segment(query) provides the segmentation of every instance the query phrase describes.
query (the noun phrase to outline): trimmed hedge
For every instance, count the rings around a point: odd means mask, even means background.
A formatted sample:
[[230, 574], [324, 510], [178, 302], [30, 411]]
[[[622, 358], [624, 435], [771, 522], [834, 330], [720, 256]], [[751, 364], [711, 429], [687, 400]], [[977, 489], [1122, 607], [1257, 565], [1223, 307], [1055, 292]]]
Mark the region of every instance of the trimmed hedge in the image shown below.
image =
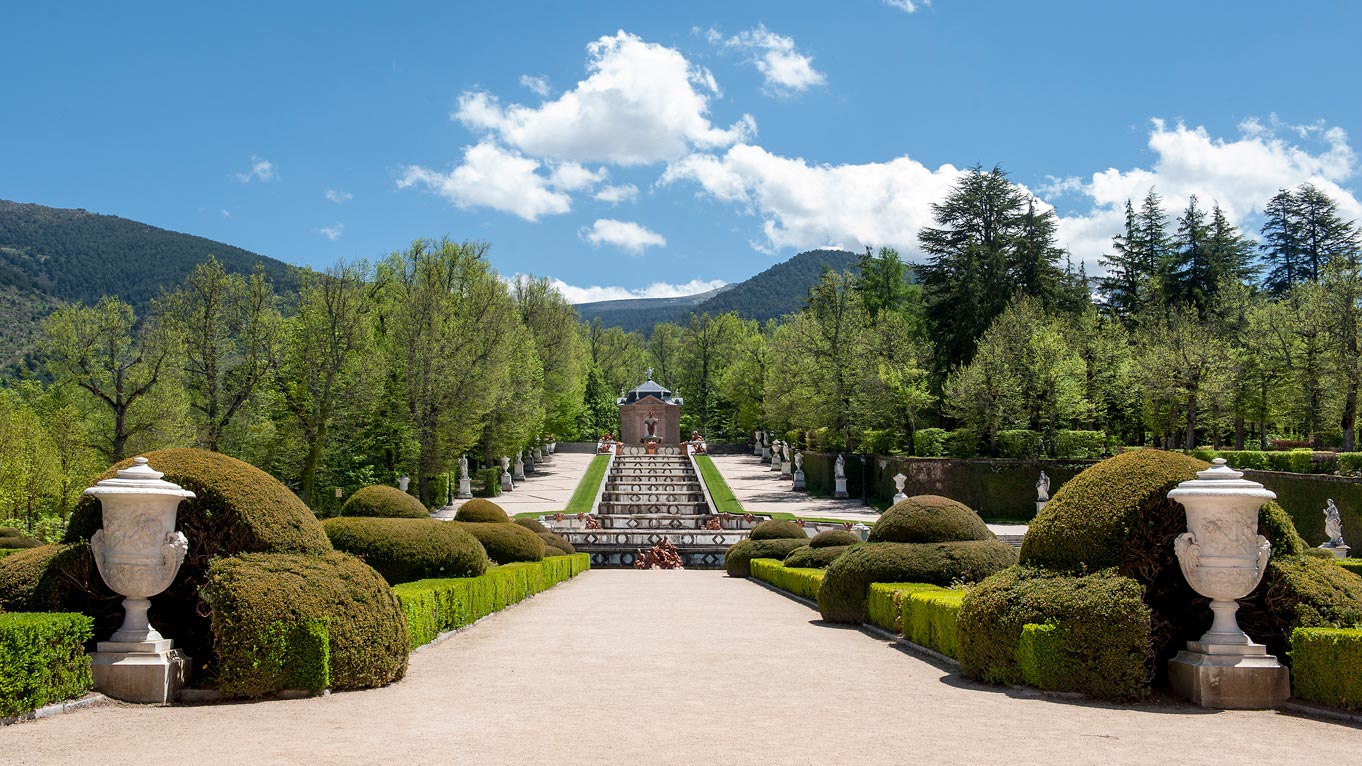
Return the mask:
[[725, 570], [729, 576], [743, 578], [751, 576], [750, 562], [756, 558], [784, 559], [794, 550], [808, 545], [808, 539], [783, 538], [785, 539], [754, 540], [750, 539], [741, 540], [725, 552], [724, 561]]
[[796, 539], [803, 540], [807, 545], [808, 535], [804, 528], [792, 521], [771, 519], [757, 524], [749, 534], [749, 539], [756, 541], [782, 539]]
[[996, 540], [995, 536], [979, 516], [963, 503], [937, 495], [918, 495], [902, 500], [883, 513], [870, 531], [868, 542], [923, 543], [981, 540]]
[[516, 524], [526, 528], [537, 534], [549, 533], [550, 529], [537, 519], [531, 518], [516, 518], [511, 521]]
[[825, 574], [822, 569], [801, 568], [785, 566], [778, 560], [762, 558], [751, 561], [752, 577], [766, 582], [779, 589], [804, 598], [815, 600]]
[[203, 595], [211, 610], [218, 688], [230, 696], [253, 697], [296, 687], [317, 691], [325, 681], [337, 690], [382, 686], [400, 679], [406, 671], [409, 639], [407, 625], [397, 597], [376, 571], [351, 555], [334, 552], [315, 556], [288, 554], [247, 554], [213, 560]]
[[17, 529], [12, 527], [4, 527], [0, 529], [0, 550], [8, 549], [13, 550], [31, 548], [41, 546], [43, 543], [37, 539], [27, 536]]
[[1106, 434], [1100, 431], [1084, 430], [1058, 430], [1055, 435], [1054, 454], [1055, 459], [1091, 459], [1100, 458], [1106, 449]]
[[[118, 606], [120, 620], [122, 597], [111, 593], [105, 600], [90, 596], [84, 591], [83, 584], [102, 581], [96, 571], [88, 543], [82, 542], [63, 545], [48, 545], [21, 550], [0, 560], [0, 611], [18, 612], [99, 611], [100, 607]], [[156, 608], [160, 600], [154, 598], [151, 616], [160, 625]]]
[[545, 531], [536, 535], [545, 543], [545, 555], [572, 555], [576, 553], [575, 547], [563, 537], [554, 533]]
[[868, 591], [872, 583], [910, 582], [949, 585], [958, 582], [975, 582], [1016, 563], [1016, 553], [1009, 545], [995, 540], [933, 543], [862, 543], [852, 546], [829, 567], [817, 600], [824, 619], [834, 622], [858, 624], [866, 620]]
[[948, 453], [948, 440], [951, 433], [941, 428], [925, 428], [914, 431], [914, 455], [922, 457], [945, 457]]
[[417, 498], [395, 487], [384, 485], [371, 485], [358, 490], [342, 504], [338, 515], [345, 517], [411, 518], [424, 519], [431, 517], [428, 511]]
[[1362, 477], [1362, 452], [1347, 452], [1337, 454], [1338, 471], [1342, 476]]
[[0, 717], [22, 716], [42, 706], [83, 695], [92, 687], [91, 662], [83, 647], [93, 634], [93, 620], [87, 616], [73, 613], [19, 613], [0, 614]]
[[454, 521], [445, 523], [452, 524], [467, 531], [480, 542], [491, 560], [498, 564], [508, 564], [517, 562], [538, 561], [544, 557], [545, 544], [537, 535], [524, 527], [512, 523]]
[[944, 590], [939, 586], [920, 583], [874, 583], [870, 587], [867, 598], [867, 621], [898, 634], [902, 630], [902, 609], [904, 601], [911, 593]]
[[502, 472], [499, 466], [492, 466], [476, 470], [473, 474], [473, 480], [476, 484], [474, 491], [475, 497], [483, 498], [488, 497], [496, 497], [501, 494], [500, 477]]
[[408, 646], [413, 649], [434, 640], [440, 633], [467, 626], [481, 618], [571, 578], [590, 568], [590, 555], [582, 553], [565, 556], [556, 556], [539, 562], [511, 564], [494, 568], [475, 578], [421, 580], [400, 585], [393, 589], [406, 618]]
[[[1356, 575], [1362, 576], [1362, 558], [1339, 559], [1335, 558], [1335, 563], [1350, 572]], [[1334, 555], [1330, 554], [1331, 558]]]
[[797, 548], [785, 557], [784, 564], [788, 567], [800, 568], [825, 569], [848, 549], [849, 545], [817, 548], [806, 546]]
[[809, 545], [813, 548], [844, 547], [862, 542], [858, 535], [844, 530], [829, 530], [819, 533], [810, 539]]
[[460, 505], [456, 512], [455, 519], [462, 522], [485, 523], [507, 523], [511, 521], [505, 511], [497, 504], [482, 498], [474, 498]]
[[1348, 709], [1362, 710], [1362, 629], [1297, 628], [1292, 632], [1290, 640], [1291, 676], [1292, 693], [1296, 697]]
[[966, 591], [959, 589], [947, 590], [921, 590], [905, 593], [902, 600], [900, 623], [903, 636], [914, 643], [953, 658], [959, 658], [958, 617]]
[[1042, 441], [1042, 435], [1035, 431], [1023, 429], [998, 431], [997, 436], [998, 449], [1000, 457], [1014, 459], [1033, 459], [1043, 456]]
[[1042, 689], [1053, 690], [1060, 689], [1064, 670], [1063, 654], [1064, 650], [1060, 631], [1055, 624], [1025, 624], [1017, 645], [1016, 660], [1021, 677], [1026, 684]]
[[356, 555], [381, 574], [390, 585], [437, 577], [473, 577], [482, 574], [487, 568], [488, 555], [477, 539], [467, 531], [451, 523], [434, 519], [345, 517], [325, 520], [323, 526], [334, 547], [338, 550]]
[[1018, 647], [1027, 624], [1057, 624], [1061, 647], [1057, 659], [1046, 661], [1055, 667], [1050, 688], [1081, 692], [1106, 699], [1139, 699], [1147, 695], [1155, 657], [1151, 643], [1151, 609], [1143, 602], [1144, 590], [1139, 583], [1110, 569], [1089, 575], [1073, 576], [1019, 565], [1002, 571], [968, 589], [958, 616], [959, 659], [965, 676], [992, 683], [1020, 683], [1026, 680], [1018, 660]]

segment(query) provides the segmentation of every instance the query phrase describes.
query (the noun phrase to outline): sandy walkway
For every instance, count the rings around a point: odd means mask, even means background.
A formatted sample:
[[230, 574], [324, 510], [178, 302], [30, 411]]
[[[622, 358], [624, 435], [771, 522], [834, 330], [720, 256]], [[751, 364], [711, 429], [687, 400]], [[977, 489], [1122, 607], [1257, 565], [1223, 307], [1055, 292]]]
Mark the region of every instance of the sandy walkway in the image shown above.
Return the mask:
[[1084, 763], [1100, 764], [1349, 762], [1362, 743], [1362, 731], [1346, 726], [1267, 712], [1210, 712], [1183, 706], [1116, 707], [1052, 701], [974, 685], [857, 630], [822, 626], [812, 610], [757, 585], [713, 572], [643, 572], [594, 571], [491, 618], [441, 645], [413, 656], [409, 678], [389, 688], [309, 699], [220, 706], [153, 708], [110, 705], [0, 729], [0, 750], [5, 764], [425, 764], [709, 764]]
[[[563, 510], [567, 505], [595, 454], [583, 453], [556, 453], [551, 461], [540, 463], [534, 472], [527, 474], [527, 480], [517, 483], [514, 491], [504, 492], [492, 500], [513, 517], [521, 512], [551, 513]], [[438, 518], [453, 518], [459, 505], [466, 501], [456, 499], [448, 509], [442, 509], [433, 514]]]

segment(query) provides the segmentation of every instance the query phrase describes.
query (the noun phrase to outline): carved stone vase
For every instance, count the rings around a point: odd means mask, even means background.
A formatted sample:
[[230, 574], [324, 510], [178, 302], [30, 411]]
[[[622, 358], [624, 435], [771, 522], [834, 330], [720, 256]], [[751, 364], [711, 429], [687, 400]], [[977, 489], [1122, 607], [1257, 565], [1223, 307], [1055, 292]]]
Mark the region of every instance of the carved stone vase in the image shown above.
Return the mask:
[[84, 491], [101, 502], [103, 525], [91, 538], [90, 545], [98, 572], [109, 587], [124, 597], [125, 620], [109, 641], [100, 642], [92, 659], [92, 671], [96, 686], [109, 695], [131, 702], [171, 702], [188, 669], [186, 659], [148, 622], [149, 599], [165, 590], [173, 581], [186, 555], [188, 543], [184, 535], [174, 529], [180, 501], [195, 497], [194, 493], [162, 479], [163, 474], [152, 469], [145, 458], [137, 457], [133, 467], [118, 471], [118, 477], [102, 481]]
[[893, 479], [897, 493], [893, 496], [892, 504], [896, 504], [907, 499], [907, 495], [903, 491], [907, 477], [900, 473], [896, 473]]
[[1212, 626], [1198, 641], [1193, 641], [1169, 663], [1169, 677], [1174, 690], [1204, 706], [1222, 708], [1274, 708], [1290, 696], [1288, 671], [1260, 644], [1256, 644], [1237, 624], [1238, 599], [1248, 596], [1261, 581], [1271, 554], [1271, 543], [1257, 533], [1259, 508], [1277, 496], [1257, 482], [1242, 479], [1243, 474], [1230, 468], [1222, 458], [1216, 458], [1212, 468], [1197, 473], [1197, 479], [1183, 482], [1167, 496], [1184, 506], [1189, 531], [1176, 538], [1174, 547], [1183, 575], [1194, 590], [1211, 599]]

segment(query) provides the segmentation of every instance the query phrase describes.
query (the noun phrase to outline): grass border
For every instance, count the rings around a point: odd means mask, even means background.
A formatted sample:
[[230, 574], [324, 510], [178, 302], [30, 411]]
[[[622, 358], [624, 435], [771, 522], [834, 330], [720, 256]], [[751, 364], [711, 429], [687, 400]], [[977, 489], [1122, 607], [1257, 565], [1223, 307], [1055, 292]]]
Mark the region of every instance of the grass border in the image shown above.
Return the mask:
[[694, 459], [697, 466], [715, 504], [714, 513], [747, 514], [709, 455], [695, 455]]
[[593, 513], [595, 499], [604, 477], [610, 460], [610, 454], [596, 454], [592, 460], [564, 510], [564, 514]]

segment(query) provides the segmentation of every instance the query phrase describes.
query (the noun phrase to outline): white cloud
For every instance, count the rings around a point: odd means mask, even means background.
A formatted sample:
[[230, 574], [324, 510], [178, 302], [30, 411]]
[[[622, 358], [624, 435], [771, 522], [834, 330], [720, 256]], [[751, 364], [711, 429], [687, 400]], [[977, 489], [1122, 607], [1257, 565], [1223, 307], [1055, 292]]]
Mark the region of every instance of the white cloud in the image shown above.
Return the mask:
[[340, 190], [328, 189], [324, 191], [324, 197], [329, 201], [336, 204], [341, 204], [353, 199], [353, 195], [347, 192]]
[[465, 149], [464, 162], [448, 173], [443, 173], [418, 166], [407, 166], [397, 184], [400, 189], [420, 185], [443, 196], [459, 208], [486, 207], [513, 214], [530, 221], [536, 221], [540, 216], [567, 213], [571, 208], [571, 199], [566, 193], [552, 189], [550, 179], [536, 172], [542, 163], [486, 141]]
[[334, 241], [340, 238], [345, 229], [345, 223], [337, 223], [331, 226], [319, 228], [317, 231], [330, 240]]
[[1355, 174], [1356, 157], [1343, 130], [1319, 124], [1303, 126], [1285, 125], [1273, 118], [1267, 126], [1257, 120], [1247, 120], [1239, 126], [1240, 137], [1228, 140], [1211, 136], [1204, 127], [1190, 128], [1180, 122], [1171, 128], [1163, 120], [1153, 119], [1147, 144], [1157, 157], [1150, 168], [1108, 169], [1094, 173], [1080, 187], [1093, 206], [1086, 212], [1060, 217], [1058, 232], [1062, 242], [1092, 270], [1100, 270], [1096, 260], [1110, 249], [1111, 237], [1124, 227], [1124, 202], [1131, 199], [1136, 206], [1152, 187], [1158, 192], [1171, 219], [1182, 211], [1193, 194], [1208, 208], [1217, 202], [1231, 221], [1254, 232], [1257, 212], [1279, 190], [1310, 181], [1337, 201], [1343, 216], [1350, 219], [1362, 216], [1362, 203], [1340, 184]]
[[641, 254], [648, 246], [666, 246], [666, 239], [661, 235], [637, 223], [608, 219], [597, 219], [590, 228], [585, 228], [579, 233], [583, 239], [598, 247], [603, 244], [614, 245], [632, 254]]
[[542, 98], [548, 96], [552, 90], [548, 78], [542, 75], [538, 76], [522, 75], [519, 81], [521, 85]]
[[658, 183], [665, 185], [687, 180], [697, 183], [705, 194], [717, 200], [737, 204], [762, 218], [765, 241], [753, 245], [767, 251], [782, 248], [806, 249], [830, 242], [841, 242], [851, 250], [869, 246], [891, 246], [906, 250], [916, 248], [916, 231], [932, 222], [930, 205], [942, 199], [962, 173], [950, 164], [933, 170], [905, 156], [887, 162], [858, 165], [811, 165], [802, 159], [781, 157], [756, 146], [739, 144], [721, 156], [696, 154], [670, 165]]
[[885, 0], [885, 4], [911, 14], [924, 7], [929, 7], [931, 4], [931, 0]]
[[[764, 77], [767, 92], [776, 95], [790, 95], [824, 83], [826, 76], [812, 66], [812, 57], [797, 51], [793, 39], [770, 31], [762, 24], [755, 29], [745, 31], [724, 41], [724, 46], [746, 51], [754, 55], [752, 61]], [[716, 32], [711, 29], [706, 38], [716, 43]]]
[[727, 284], [722, 280], [704, 280], [696, 279], [686, 283], [674, 284], [662, 282], [655, 282], [642, 288], [627, 288], [616, 286], [596, 286], [580, 287], [569, 284], [553, 277], [550, 282], [564, 295], [568, 302], [574, 304], [599, 301], [641, 298], [658, 298], [679, 297], [699, 294], [719, 288]]
[[578, 191], [591, 188], [607, 178], [608, 174], [604, 169], [590, 170], [575, 162], [563, 162], [554, 166], [549, 177], [549, 183], [553, 188], [563, 191]]
[[711, 149], [729, 145], [755, 133], [755, 122], [748, 114], [727, 129], [714, 126], [708, 117], [710, 97], [718, 88], [708, 71], [690, 65], [680, 52], [622, 31], [588, 44], [588, 76], [556, 99], [534, 108], [518, 104], [502, 106], [496, 97], [484, 92], [464, 92], [452, 117], [471, 129], [486, 132], [529, 155], [560, 161], [613, 163], [623, 165], [640, 165], [680, 158], [694, 148]]
[[594, 199], [614, 204], [633, 201], [637, 198], [639, 191], [635, 185], [630, 184], [622, 185], [607, 185], [594, 194]]
[[220, 214], [223, 219], [231, 219], [232, 216], [229, 210], [224, 209], [220, 209]]
[[249, 183], [253, 181], [259, 181], [263, 183], [267, 183], [277, 179], [277, 171], [271, 162], [254, 155], [251, 159], [252, 163], [251, 167], [248, 171], [234, 174], [235, 178], [242, 183]]

